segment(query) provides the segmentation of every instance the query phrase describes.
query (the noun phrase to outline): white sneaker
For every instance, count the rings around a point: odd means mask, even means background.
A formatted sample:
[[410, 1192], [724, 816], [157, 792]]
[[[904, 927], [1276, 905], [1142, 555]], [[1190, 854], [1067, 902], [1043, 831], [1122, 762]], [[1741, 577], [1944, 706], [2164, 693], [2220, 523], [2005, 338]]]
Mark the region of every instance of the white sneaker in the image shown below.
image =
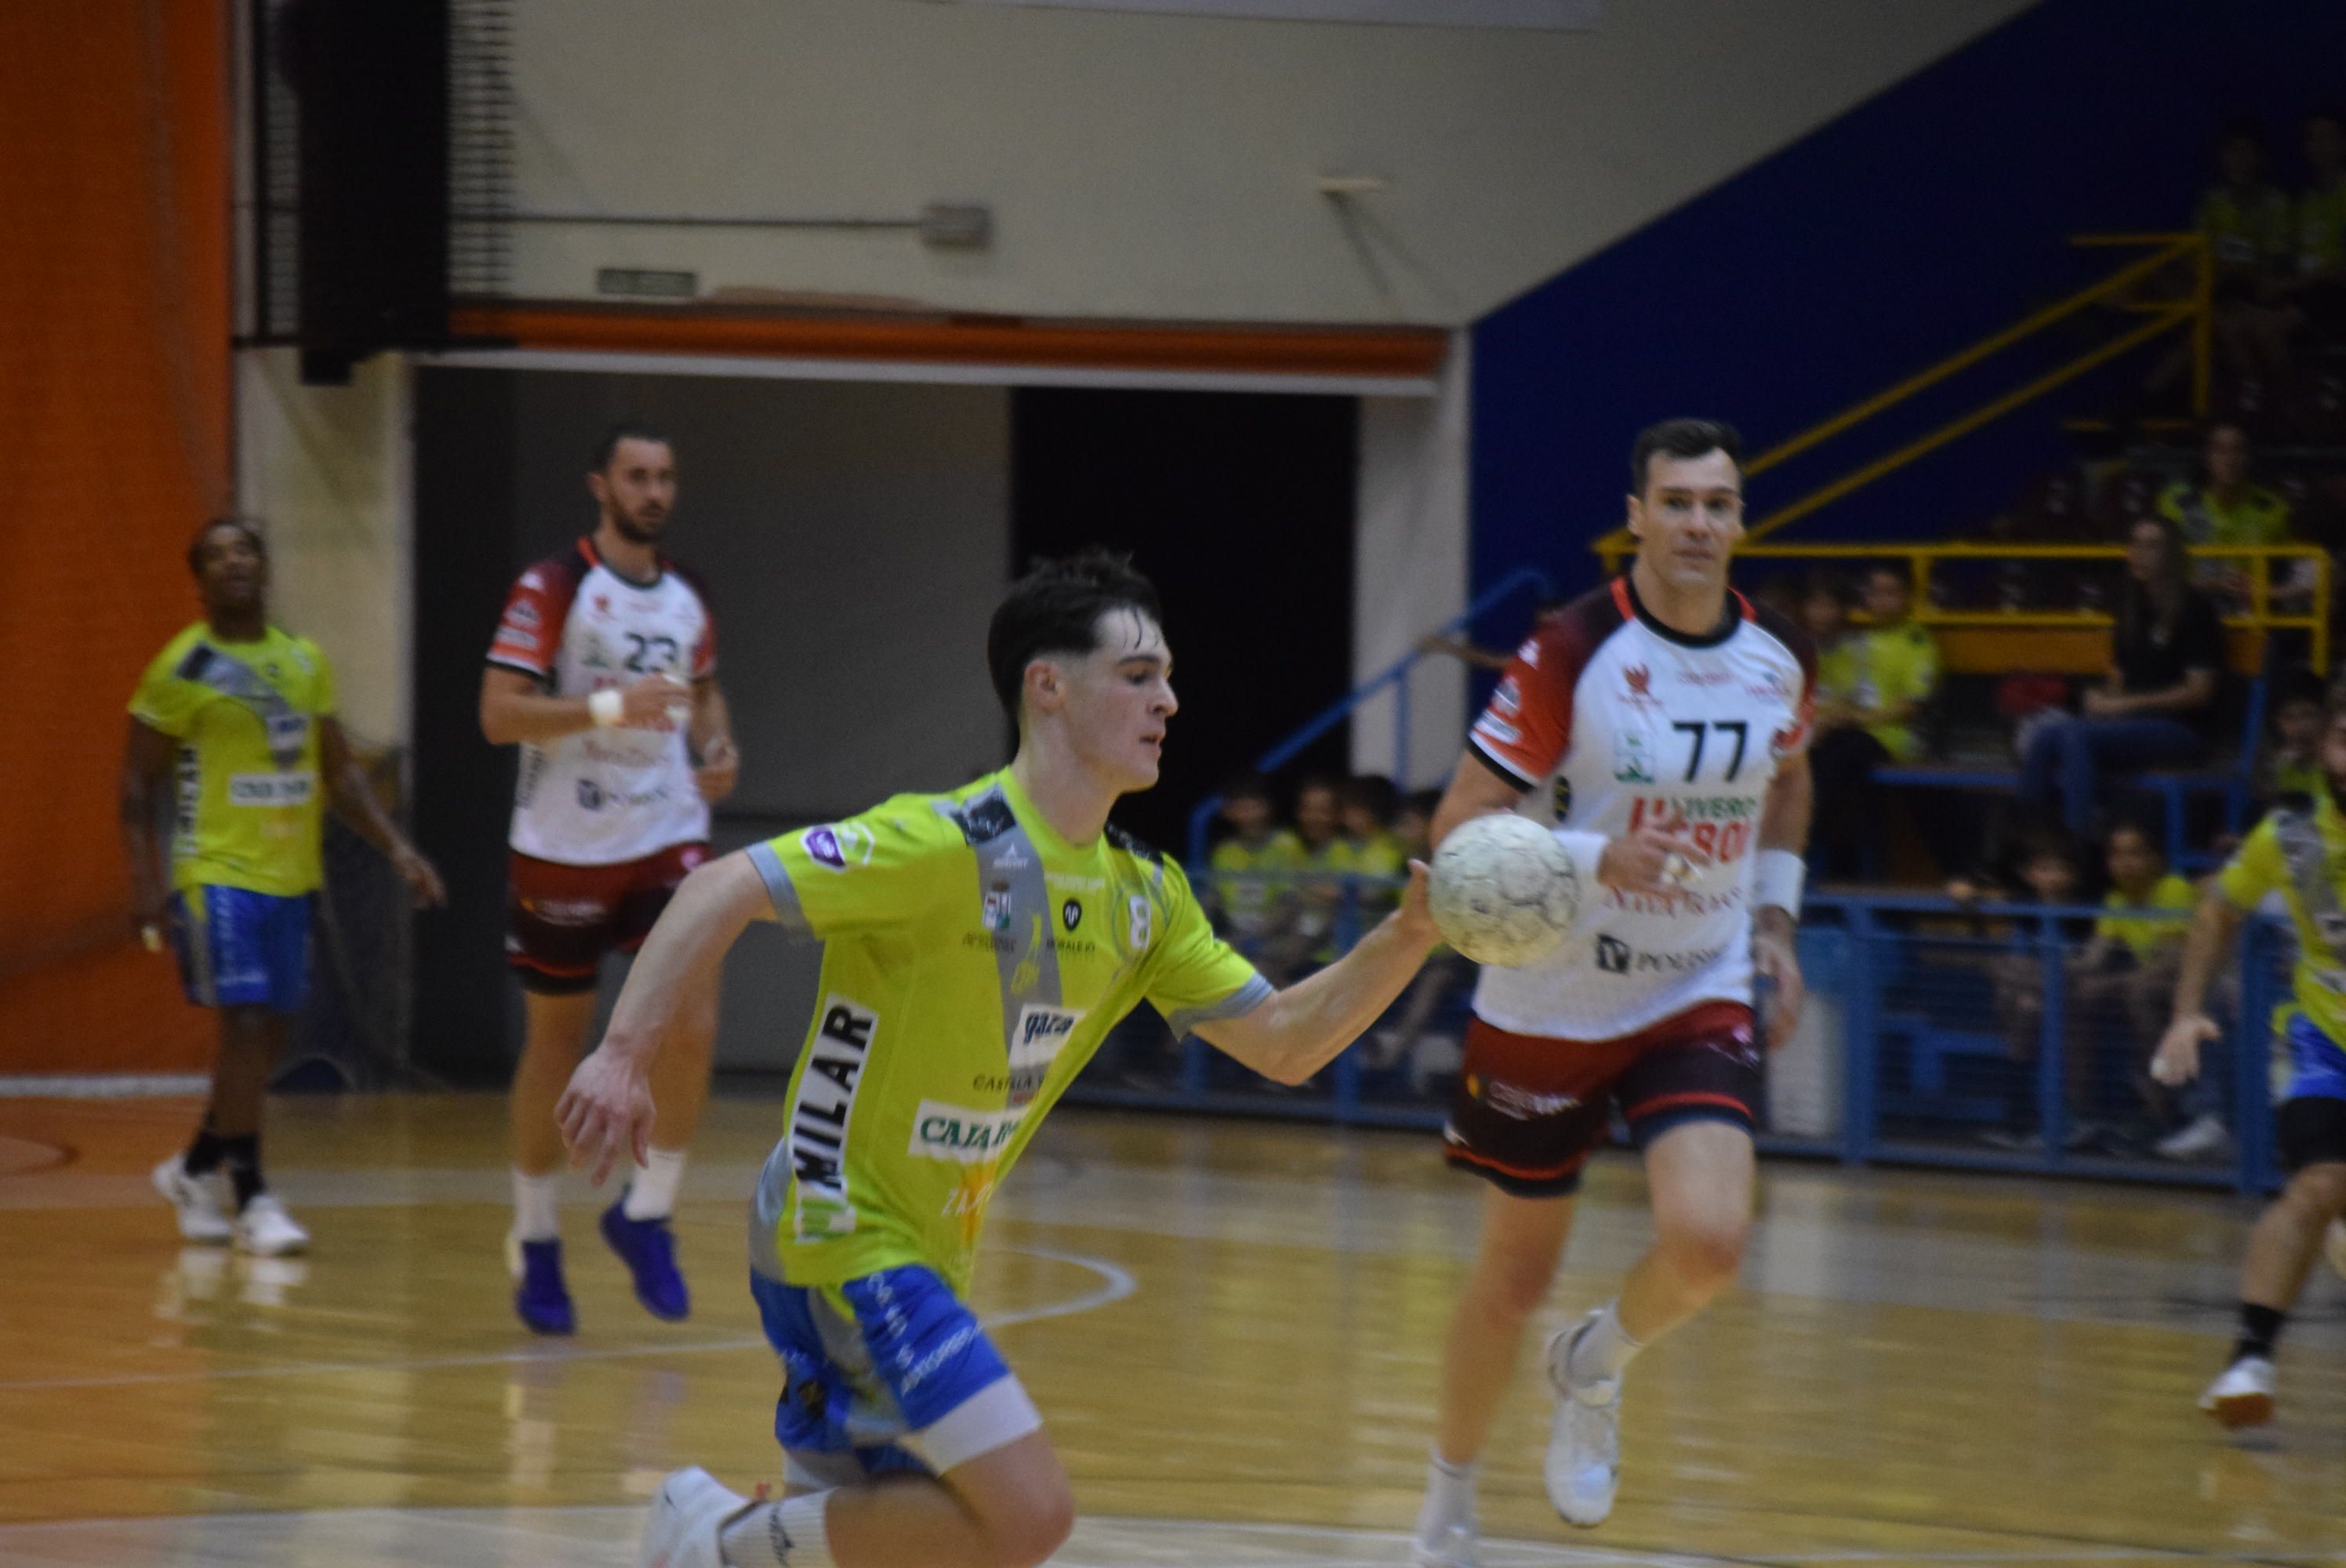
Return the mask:
[[1476, 1528], [1470, 1522], [1453, 1522], [1431, 1533], [1420, 1532], [1413, 1543], [1413, 1568], [1481, 1568]]
[[1594, 1311], [1579, 1326], [1556, 1334], [1548, 1348], [1548, 1372], [1557, 1402], [1544, 1468], [1546, 1493], [1560, 1517], [1576, 1525], [1592, 1528], [1608, 1517], [1617, 1492], [1619, 1461], [1619, 1405], [1623, 1380], [1619, 1374], [1582, 1385], [1574, 1383], [1566, 1371], [1570, 1347], [1598, 1316]]
[[726, 1523], [754, 1502], [725, 1488], [703, 1469], [695, 1466], [672, 1472], [665, 1478], [649, 1511], [637, 1556], [638, 1568], [728, 1568], [721, 1553], [721, 1533]]
[[308, 1233], [287, 1213], [279, 1199], [266, 1191], [254, 1196], [240, 1214], [235, 1226], [236, 1241], [242, 1249], [260, 1257], [278, 1257], [307, 1250], [311, 1239]]
[[2270, 1420], [2274, 1411], [2275, 1363], [2264, 1357], [2246, 1356], [2235, 1361], [2209, 1385], [2199, 1399], [2198, 1407], [2229, 1430], [2259, 1425]]
[[158, 1193], [176, 1209], [179, 1233], [185, 1241], [220, 1245], [231, 1240], [235, 1229], [221, 1203], [221, 1180], [217, 1172], [197, 1176], [186, 1172], [183, 1155], [176, 1154], [154, 1168], [151, 1179]]
[[2342, 1278], [2346, 1278], [2346, 1218], [2333, 1218], [2325, 1231], [2323, 1241], [2323, 1256], [2332, 1270]]
[[2179, 1160], [2201, 1159], [2214, 1156], [2228, 1148], [2230, 1140], [2228, 1128], [2220, 1117], [2212, 1113], [2203, 1113], [2185, 1125], [2155, 1144], [2155, 1152], [2161, 1158]]

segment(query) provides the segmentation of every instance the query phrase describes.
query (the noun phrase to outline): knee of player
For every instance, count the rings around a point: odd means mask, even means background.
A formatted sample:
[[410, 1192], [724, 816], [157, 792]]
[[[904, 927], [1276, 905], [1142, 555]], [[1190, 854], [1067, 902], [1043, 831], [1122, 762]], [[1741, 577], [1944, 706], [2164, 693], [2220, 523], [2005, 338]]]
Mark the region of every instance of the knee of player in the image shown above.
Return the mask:
[[1545, 1306], [1551, 1288], [1556, 1260], [1545, 1254], [1535, 1256], [1505, 1256], [1488, 1259], [1482, 1272], [1484, 1296], [1492, 1310], [1506, 1319], [1527, 1319]]
[[1038, 1484], [1014, 1507], [988, 1521], [986, 1533], [994, 1568], [1038, 1568], [1063, 1546], [1072, 1532], [1076, 1513], [1071, 1492], [1063, 1473], [1048, 1485]]
[[2300, 1210], [2308, 1220], [2320, 1225], [2346, 1213], [2346, 1163], [2324, 1162], [2303, 1168], [2290, 1180], [2280, 1200]]
[[1660, 1225], [1657, 1244], [1677, 1262], [1682, 1273], [1719, 1283], [1732, 1279], [1740, 1269], [1749, 1233], [1748, 1220], [1733, 1216], [1689, 1217]]

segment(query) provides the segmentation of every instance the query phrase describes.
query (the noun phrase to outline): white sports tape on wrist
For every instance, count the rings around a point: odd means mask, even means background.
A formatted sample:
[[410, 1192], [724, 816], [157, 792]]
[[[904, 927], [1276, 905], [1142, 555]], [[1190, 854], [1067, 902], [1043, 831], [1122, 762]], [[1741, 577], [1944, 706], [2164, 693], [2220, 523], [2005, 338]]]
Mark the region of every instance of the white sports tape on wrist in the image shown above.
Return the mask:
[[1806, 869], [1803, 858], [1794, 851], [1780, 849], [1764, 849], [1757, 853], [1753, 898], [1756, 906], [1781, 908], [1797, 920], [1800, 911]]
[[620, 721], [624, 709], [624, 699], [620, 691], [615, 688], [607, 688], [594, 692], [589, 697], [587, 706], [594, 724], [599, 728], [616, 727]]

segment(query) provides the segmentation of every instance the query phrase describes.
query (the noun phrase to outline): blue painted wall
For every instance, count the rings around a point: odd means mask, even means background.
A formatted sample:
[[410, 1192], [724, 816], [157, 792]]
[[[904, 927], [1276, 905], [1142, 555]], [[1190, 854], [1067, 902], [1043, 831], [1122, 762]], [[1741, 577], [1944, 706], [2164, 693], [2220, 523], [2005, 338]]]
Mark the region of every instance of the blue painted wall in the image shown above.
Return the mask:
[[[1476, 590], [1527, 562], [1577, 587], [1596, 580], [1586, 542], [1620, 523], [1629, 444], [1642, 425], [1676, 413], [1729, 418], [1761, 451], [2083, 283], [2094, 274], [2065, 241], [2074, 232], [2188, 228], [2222, 126], [2243, 114], [2264, 118], [2282, 182], [2294, 184], [2299, 116], [2312, 106], [2346, 100], [2346, 4], [2330, 0], [2048, 0], [1488, 316], [1474, 328], [1471, 550]], [[2042, 403], [1944, 449], [1901, 475], [1795, 525], [1786, 538], [1931, 536], [1979, 521], [2010, 502], [2017, 486], [2065, 449]], [[1848, 435], [1752, 482], [1754, 516], [2019, 380], [1992, 372], [1959, 383], [1870, 435]], [[2051, 344], [2006, 363], [2006, 372], [2050, 364]], [[2107, 379], [2070, 403], [2105, 402], [2120, 385]], [[1504, 643], [1520, 628], [1482, 628]]]

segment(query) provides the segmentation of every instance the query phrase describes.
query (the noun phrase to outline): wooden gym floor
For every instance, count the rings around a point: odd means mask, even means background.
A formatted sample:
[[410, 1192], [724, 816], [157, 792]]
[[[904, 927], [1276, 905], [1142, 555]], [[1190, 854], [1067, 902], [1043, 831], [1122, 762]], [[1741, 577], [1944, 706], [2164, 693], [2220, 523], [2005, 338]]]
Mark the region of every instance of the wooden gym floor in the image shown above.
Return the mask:
[[[533, 1341], [511, 1318], [500, 1247], [506, 1215], [499, 1100], [454, 1096], [282, 1101], [271, 1109], [271, 1174], [317, 1241], [307, 1259], [261, 1260], [179, 1245], [145, 1171], [185, 1136], [194, 1108], [185, 1101], [0, 1103], [0, 1564], [595, 1566], [630, 1563], [638, 1509], [665, 1470], [699, 1461], [738, 1486], [776, 1475], [770, 1424], [776, 1378], [743, 1283], [744, 1196], [780, 1120], [773, 1100], [716, 1104], [678, 1218], [697, 1315], [673, 1327], [642, 1314], [597, 1237], [583, 1183], [565, 1217], [582, 1329], [572, 1342]], [[1622, 1501], [1606, 1527], [1571, 1532], [1545, 1508], [1537, 1476], [1546, 1410], [1526, 1369], [1484, 1469], [1489, 1568], [1559, 1564], [1999, 1564], [2346, 1562], [2346, 1289], [2320, 1270], [2282, 1353], [2282, 1419], [2254, 1441], [2230, 1441], [2192, 1408], [2224, 1350], [2247, 1203], [2217, 1196], [1773, 1165], [1741, 1290], [1640, 1361], [1628, 1380]], [[996, 1205], [975, 1294], [1066, 1455], [1085, 1517], [1062, 1564], [1358, 1565], [1403, 1563], [1424, 1461], [1441, 1332], [1472, 1241], [1480, 1186], [1442, 1169], [1426, 1137], [1060, 1113]], [[1551, 1314], [1556, 1324], [1607, 1292], [1646, 1234], [1637, 1169], [1617, 1156], [1598, 1162]]]

